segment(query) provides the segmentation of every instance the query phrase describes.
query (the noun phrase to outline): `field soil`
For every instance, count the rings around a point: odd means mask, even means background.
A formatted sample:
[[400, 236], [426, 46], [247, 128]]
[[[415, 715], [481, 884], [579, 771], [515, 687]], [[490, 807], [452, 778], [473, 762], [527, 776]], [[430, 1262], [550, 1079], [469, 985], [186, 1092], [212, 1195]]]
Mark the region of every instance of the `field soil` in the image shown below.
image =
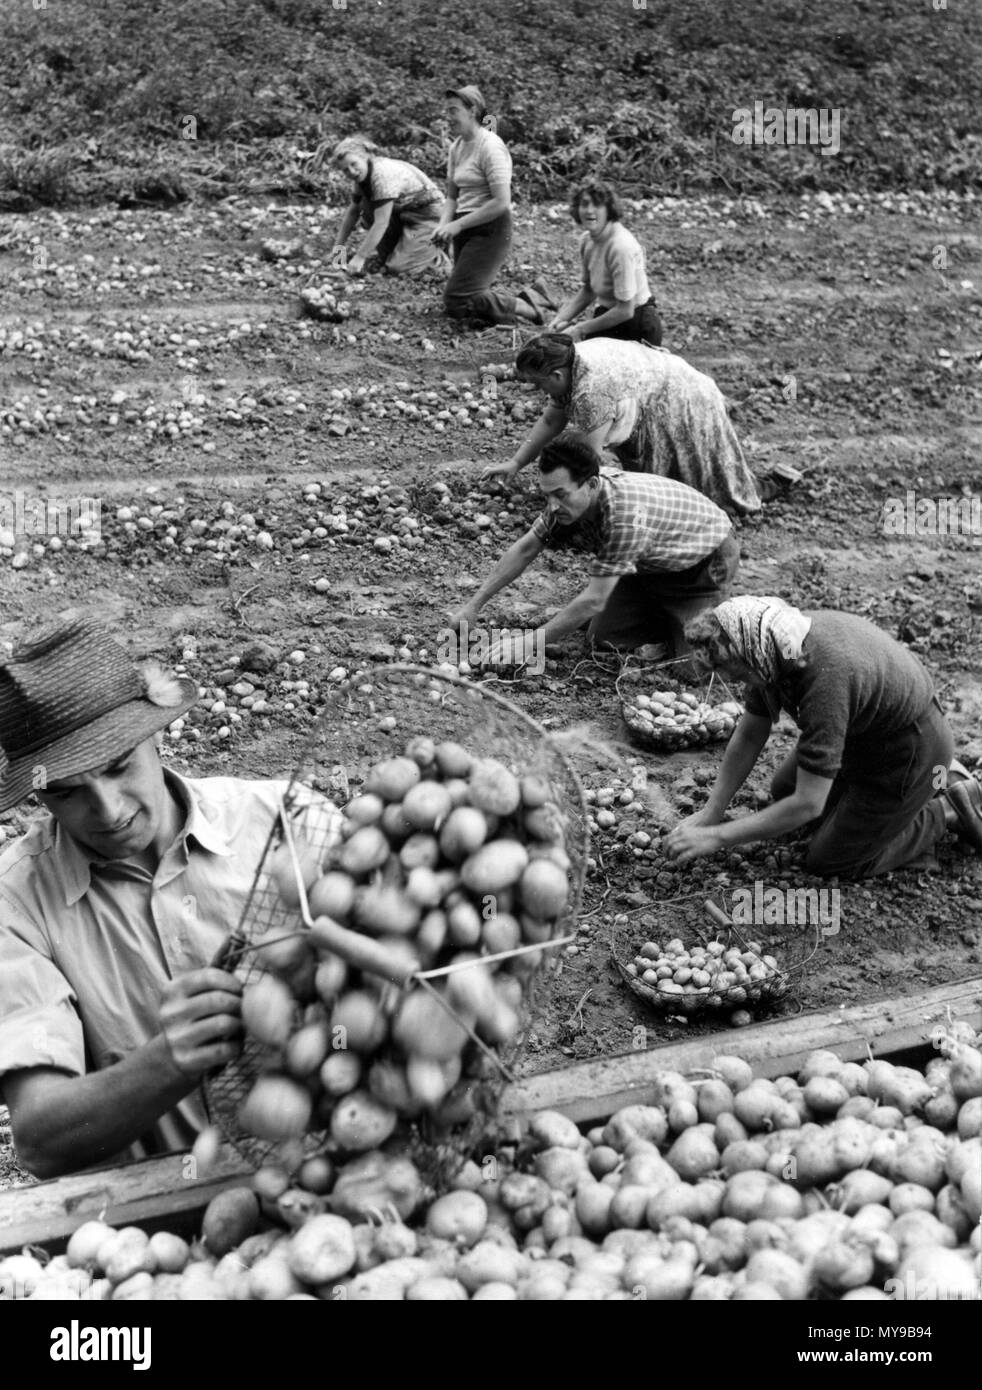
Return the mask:
[[[92, 499], [100, 544], [38, 533], [0, 550], [0, 641], [60, 615], [95, 613], [137, 653], [184, 665], [205, 693], [165, 752], [173, 767], [201, 775], [284, 776], [339, 674], [398, 659], [436, 660], [448, 616], [538, 512], [533, 468], [510, 491], [478, 482], [483, 465], [509, 456], [543, 402], [507, 380], [492, 387], [481, 366], [513, 360], [512, 329], [462, 334], [441, 317], [438, 286], [372, 276], [350, 286], [326, 267], [334, 209], [236, 198], [168, 211], [112, 208], [8, 216], [0, 225], [0, 438], [4, 496], [26, 508]], [[982, 494], [982, 242], [976, 202], [950, 193], [741, 198], [659, 198], [628, 205], [626, 221], [645, 243], [668, 346], [719, 382], [752, 466], [762, 478], [779, 462], [802, 471], [800, 482], [779, 485], [760, 518], [742, 525], [740, 591], [781, 594], [802, 606], [860, 612], [909, 643], [932, 671], [964, 762], [982, 771], [982, 529], [963, 535], [885, 534], [887, 503]], [[864, 884], [817, 883], [802, 872], [800, 838], [673, 868], [659, 852], [659, 832], [699, 804], [720, 757], [719, 746], [661, 757], [629, 745], [617, 691], [661, 687], [669, 674], [593, 656], [577, 637], [538, 675], [496, 676], [494, 686], [552, 729], [582, 730], [581, 779], [592, 794], [646, 783], [632, 807], [594, 834], [581, 923], [527, 1042], [526, 1069], [646, 1047], [720, 1025], [655, 1016], [624, 989], [610, 951], [711, 928], [700, 903], [755, 885], [835, 891], [835, 930], [777, 922], [752, 929], [793, 973], [783, 1012], [906, 993], [982, 972], [982, 863], [953, 838], [942, 843], [936, 870], [898, 872]], [[560, 203], [521, 206], [509, 283], [540, 274], [564, 289], [575, 283], [575, 229]], [[547, 556], [487, 610], [488, 622], [527, 626], [574, 593], [585, 571], [573, 557]], [[300, 317], [300, 287], [330, 282], [349, 300], [351, 315], [337, 326]], [[737, 803], [737, 814], [764, 799], [770, 770], [793, 743], [793, 727], [783, 722]], [[378, 758], [418, 729], [351, 729], [353, 772], [365, 749]], [[6, 816], [0, 835], [20, 832], [31, 808]], [[292, 257], [269, 260], [268, 240], [294, 244]]]

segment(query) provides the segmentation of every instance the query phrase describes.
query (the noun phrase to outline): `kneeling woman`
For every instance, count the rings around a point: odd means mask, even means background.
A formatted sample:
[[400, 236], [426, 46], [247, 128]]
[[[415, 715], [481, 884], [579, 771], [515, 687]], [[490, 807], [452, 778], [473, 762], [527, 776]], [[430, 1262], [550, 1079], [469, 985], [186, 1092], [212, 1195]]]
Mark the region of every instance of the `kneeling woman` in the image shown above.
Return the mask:
[[355, 255], [347, 260], [346, 269], [353, 274], [361, 273], [368, 258], [374, 254], [389, 274], [449, 273], [449, 257], [432, 243], [432, 234], [439, 221], [443, 200], [441, 192], [425, 173], [411, 163], [382, 156], [375, 145], [361, 136], [346, 137], [334, 149], [332, 159], [354, 183], [352, 200], [344, 214], [333, 247], [343, 247], [359, 221], [367, 231]]
[[[804, 866], [815, 875], [862, 879], [908, 865], [933, 866], [932, 848], [951, 827], [982, 853], [982, 787], [952, 760], [953, 738], [927, 671], [910, 651], [864, 618], [837, 611], [802, 612], [777, 598], [745, 596], [731, 599], [693, 619], [685, 628], [696, 664], [749, 685], [745, 711], [729, 743], [706, 806], [676, 827], [665, 840], [666, 855], [679, 863], [749, 842], [775, 838], [816, 821]], [[789, 712], [801, 730], [797, 746], [775, 773], [772, 784], [773, 804], [753, 814], [724, 823], [723, 814], [759, 758], [782, 708]]]

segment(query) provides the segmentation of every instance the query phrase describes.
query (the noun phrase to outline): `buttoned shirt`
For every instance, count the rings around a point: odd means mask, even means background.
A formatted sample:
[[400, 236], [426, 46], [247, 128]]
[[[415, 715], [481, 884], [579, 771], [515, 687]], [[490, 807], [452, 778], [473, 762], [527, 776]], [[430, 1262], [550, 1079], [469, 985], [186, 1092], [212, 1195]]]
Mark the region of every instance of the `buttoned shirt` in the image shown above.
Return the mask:
[[727, 514], [701, 493], [683, 483], [656, 475], [601, 468], [599, 493], [594, 513], [566, 526], [545, 510], [534, 522], [532, 532], [547, 548], [583, 550], [595, 556], [587, 569], [591, 577], [623, 576], [636, 572], [645, 573], [686, 570], [704, 561], [733, 530]]
[[[186, 812], [182, 828], [152, 873], [134, 861], [104, 861], [71, 837], [51, 815], [41, 818], [0, 857], [0, 1089], [5, 1073], [37, 1067], [54, 1067], [78, 1076], [117, 1063], [159, 1034], [159, 1001], [166, 983], [179, 975], [208, 966], [243, 915], [287, 783], [226, 778], [188, 779], [167, 769], [164, 778]], [[208, 1120], [200, 1087], [160, 1119], [129, 1156], [185, 1148]]]

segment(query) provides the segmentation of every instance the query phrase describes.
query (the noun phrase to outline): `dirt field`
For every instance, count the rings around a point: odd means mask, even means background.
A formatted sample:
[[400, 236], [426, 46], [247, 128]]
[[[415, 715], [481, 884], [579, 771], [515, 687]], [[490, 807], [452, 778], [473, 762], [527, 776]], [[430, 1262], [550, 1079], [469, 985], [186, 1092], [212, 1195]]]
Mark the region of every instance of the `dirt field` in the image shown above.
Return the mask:
[[[208, 209], [31, 214], [0, 224], [0, 397], [3, 497], [101, 500], [101, 544], [90, 549], [40, 536], [0, 553], [0, 640], [43, 618], [92, 610], [139, 650], [183, 665], [208, 691], [167, 754], [178, 769], [258, 776], [288, 772], [335, 669], [436, 652], [445, 618], [537, 511], [531, 471], [510, 494], [477, 484], [481, 464], [509, 456], [541, 401], [507, 382], [492, 400], [481, 396], [480, 365], [511, 359], [512, 330], [457, 337], [441, 317], [436, 288], [371, 277], [351, 292], [352, 317], [338, 329], [298, 318], [298, 286], [318, 282], [331, 219], [312, 207], [258, 207], [231, 200]], [[862, 613], [909, 642], [932, 670], [967, 764], [982, 770], [982, 536], [884, 536], [881, 519], [887, 500], [982, 493], [982, 241], [976, 203], [942, 194], [819, 201], [660, 200], [635, 206], [627, 221], [646, 243], [669, 346], [719, 381], [755, 470], [786, 461], [805, 473], [742, 529], [741, 589]], [[613, 667], [592, 660], [576, 639], [543, 674], [499, 687], [552, 728], [585, 723], [590, 737], [621, 741], [622, 766], [582, 765], [586, 788], [624, 787], [640, 763], [666, 804], [596, 832], [582, 928], [527, 1048], [527, 1068], [655, 1044], [698, 1026], [654, 1017], [627, 995], [609, 960], [613, 917], [625, 939], [690, 927], [691, 902], [754, 883], [807, 889], [796, 846], [763, 846], [673, 870], [658, 854], [657, 826], [698, 805], [719, 750], [655, 757], [624, 744]], [[981, 972], [982, 866], [953, 841], [943, 844], [938, 873], [898, 873], [862, 886], [841, 884], [836, 933], [780, 926], [757, 932], [795, 972], [787, 1010], [906, 992]], [[574, 228], [560, 205], [520, 209], [511, 282], [538, 273], [572, 284]], [[524, 625], [574, 592], [581, 572], [566, 556], [543, 559], [487, 616]], [[739, 803], [751, 806], [792, 733], [782, 725]], [[262, 260], [261, 239], [303, 239], [298, 260]], [[263, 681], [243, 696], [230, 687], [253, 671]], [[638, 829], [654, 835], [650, 850], [626, 844]], [[473, 392], [467, 423], [439, 413], [458, 410]]]

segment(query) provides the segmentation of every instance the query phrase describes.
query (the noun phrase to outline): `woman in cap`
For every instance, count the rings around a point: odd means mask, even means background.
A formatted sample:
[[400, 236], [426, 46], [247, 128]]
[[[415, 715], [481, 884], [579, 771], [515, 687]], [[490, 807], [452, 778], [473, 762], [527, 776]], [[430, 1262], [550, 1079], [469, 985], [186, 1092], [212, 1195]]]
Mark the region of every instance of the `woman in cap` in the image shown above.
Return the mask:
[[[647, 279], [644, 248], [622, 223], [620, 204], [612, 188], [606, 183], [590, 180], [573, 191], [570, 209], [575, 222], [583, 228], [580, 249], [583, 276], [581, 288], [561, 305], [555, 317], [548, 326], [551, 331], [561, 331], [577, 341], [598, 336], [660, 345], [662, 337], [662, 326]], [[574, 323], [591, 305], [595, 305], [592, 318]]]
[[[706, 805], [677, 826], [664, 841], [667, 856], [679, 863], [750, 842], [771, 839], [813, 823], [804, 867], [817, 875], [862, 879], [905, 866], [935, 867], [932, 849], [948, 829], [955, 829], [982, 853], [982, 788], [952, 756], [953, 739], [929, 674], [912, 652], [863, 617], [836, 611], [803, 612], [775, 597], [745, 596], [728, 600], [691, 620], [684, 629], [696, 664], [748, 684], [745, 711], [729, 743]], [[773, 804], [750, 815], [724, 822], [725, 811], [755, 765], [783, 708], [792, 716], [800, 731], [796, 748], [779, 767], [772, 781]]]
[[659, 474], [680, 481], [703, 493], [729, 513], [742, 515], [759, 511], [762, 502], [727, 413], [725, 401], [714, 381], [674, 354], [639, 343], [596, 338], [580, 344], [564, 333], [545, 333], [527, 342], [516, 358], [516, 374], [548, 395], [549, 403], [527, 440], [506, 463], [486, 468], [482, 476], [512, 479], [522, 467], [537, 458], [545, 444], [569, 426], [596, 452], [611, 449], [626, 470]]
[[333, 248], [344, 247], [357, 224], [367, 229], [355, 255], [347, 260], [346, 268], [350, 274], [360, 274], [373, 253], [387, 273], [415, 275], [428, 272], [444, 275], [450, 271], [449, 257], [432, 242], [432, 233], [439, 221], [443, 194], [426, 174], [411, 163], [382, 156], [374, 143], [359, 135], [343, 139], [333, 150], [332, 159], [354, 183], [352, 199], [343, 215]]
[[449, 118], [458, 135], [449, 152], [447, 170], [447, 194], [440, 219], [432, 234], [434, 241], [452, 246], [454, 265], [444, 289], [444, 308], [449, 317], [493, 323], [514, 321], [516, 310], [515, 295], [497, 293], [492, 288], [510, 251], [512, 232], [511, 201], [512, 160], [505, 144], [495, 132], [485, 127], [486, 104], [479, 88], [470, 85], [446, 91]]

